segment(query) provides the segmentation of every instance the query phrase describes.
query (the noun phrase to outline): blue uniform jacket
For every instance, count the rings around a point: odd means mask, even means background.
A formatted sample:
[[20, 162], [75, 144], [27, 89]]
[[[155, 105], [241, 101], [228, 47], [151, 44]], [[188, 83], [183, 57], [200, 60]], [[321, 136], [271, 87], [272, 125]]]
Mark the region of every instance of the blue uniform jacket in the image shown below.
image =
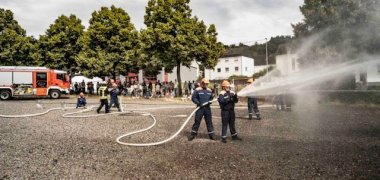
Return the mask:
[[[192, 98], [193, 103], [194, 103], [198, 106], [200, 106], [205, 103], [212, 100], [213, 98], [213, 94], [211, 90], [212, 89], [207, 88], [203, 89], [202, 87], [197, 87], [193, 93]], [[209, 106], [208, 104], [207, 106]]]
[[110, 92], [111, 99], [115, 100], [115, 98], [116, 100], [119, 92], [118, 89], [112, 89]]
[[238, 101], [238, 99], [236, 93], [233, 91], [224, 91], [224, 90], [220, 92], [218, 99], [219, 104], [221, 109], [224, 110], [233, 110], [235, 105]]

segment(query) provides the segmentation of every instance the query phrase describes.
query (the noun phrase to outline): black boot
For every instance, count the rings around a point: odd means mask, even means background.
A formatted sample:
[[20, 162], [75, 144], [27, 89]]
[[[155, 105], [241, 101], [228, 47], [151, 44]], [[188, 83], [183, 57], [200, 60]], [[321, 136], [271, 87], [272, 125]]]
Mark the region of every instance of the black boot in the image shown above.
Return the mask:
[[241, 138], [236, 135], [237, 136], [232, 136], [232, 140], [240, 140], [241, 142], [242, 138]]
[[193, 141], [191, 140], [195, 139], [196, 135], [194, 134], [190, 134], [192, 135], [188, 136], [188, 141]]
[[261, 120], [261, 118], [260, 114], [256, 114], [257, 120]]
[[227, 143], [226, 138], [222, 138], [221, 141], [223, 143]]
[[212, 140], [216, 140], [213, 134], [209, 134], [209, 139]]
[[249, 120], [252, 120], [252, 114], [249, 114]]

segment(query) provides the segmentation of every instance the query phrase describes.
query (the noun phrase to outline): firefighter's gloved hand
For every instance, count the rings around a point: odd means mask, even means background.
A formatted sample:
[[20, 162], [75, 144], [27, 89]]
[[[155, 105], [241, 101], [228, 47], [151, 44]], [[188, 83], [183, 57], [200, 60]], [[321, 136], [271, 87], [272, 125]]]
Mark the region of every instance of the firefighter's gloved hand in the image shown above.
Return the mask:
[[232, 101], [232, 97], [228, 95], [227, 97], [226, 95], [226, 102], [228, 102]]
[[238, 101], [238, 98], [236, 93], [233, 97], [233, 101], [236, 102]]

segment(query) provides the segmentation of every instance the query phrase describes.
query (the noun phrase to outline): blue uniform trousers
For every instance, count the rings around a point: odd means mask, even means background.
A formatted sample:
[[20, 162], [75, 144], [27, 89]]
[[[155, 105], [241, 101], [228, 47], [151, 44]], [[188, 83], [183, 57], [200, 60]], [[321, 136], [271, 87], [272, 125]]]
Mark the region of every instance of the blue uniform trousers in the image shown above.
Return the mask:
[[211, 109], [208, 105], [207, 107], [202, 107], [197, 110], [195, 114], [195, 121], [192, 128], [192, 135], [196, 135], [200, 126], [201, 121], [203, 116], [205, 117], [206, 124], [207, 126], [208, 134], [210, 135], [214, 134], [214, 130], [212, 120], [212, 116]]
[[229, 126], [230, 132], [232, 137], [233, 136], [237, 136], [237, 133], [235, 127], [235, 112], [232, 108], [232, 110], [221, 110], [222, 124], [222, 138], [226, 138], [227, 136], [227, 126]]

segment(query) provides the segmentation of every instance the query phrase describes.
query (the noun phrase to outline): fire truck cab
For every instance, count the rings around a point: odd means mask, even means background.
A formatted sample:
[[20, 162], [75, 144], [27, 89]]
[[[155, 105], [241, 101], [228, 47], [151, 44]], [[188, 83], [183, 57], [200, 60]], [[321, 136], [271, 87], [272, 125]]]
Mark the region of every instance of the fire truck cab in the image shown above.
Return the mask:
[[68, 94], [70, 85], [69, 78], [66, 72], [61, 70], [57, 70], [51, 69], [44, 67], [37, 67], [15, 66], [0, 66], [0, 99], [5, 100], [9, 99], [13, 97], [49, 97], [55, 99], [59, 98], [63, 94]]

